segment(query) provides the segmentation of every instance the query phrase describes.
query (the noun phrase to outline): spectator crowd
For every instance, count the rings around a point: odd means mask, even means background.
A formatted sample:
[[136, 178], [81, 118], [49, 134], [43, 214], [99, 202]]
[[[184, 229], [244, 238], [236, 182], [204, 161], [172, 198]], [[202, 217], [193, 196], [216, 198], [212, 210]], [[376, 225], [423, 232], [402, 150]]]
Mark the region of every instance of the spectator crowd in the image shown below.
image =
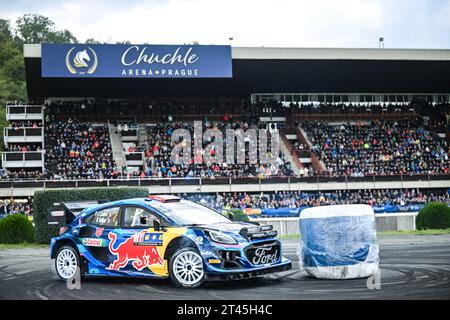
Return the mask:
[[[301, 154], [308, 154], [310, 149], [324, 166], [324, 172], [313, 165], [298, 169], [281, 150], [275, 155], [276, 161], [271, 165], [249, 163], [249, 150], [258, 150], [258, 146], [246, 139], [245, 164], [228, 164], [226, 157], [227, 151], [225, 146], [222, 160], [205, 162], [205, 147], [215, 139], [203, 141], [203, 150], [196, 153], [193, 147], [191, 160], [177, 165], [171, 160], [172, 150], [175, 146], [186, 146], [187, 141], [172, 142], [172, 133], [177, 129], [186, 129], [192, 134], [194, 130], [192, 121], [174, 121], [175, 116], [196, 114], [203, 124], [203, 132], [207, 129], [221, 132], [225, 139], [225, 129], [260, 129], [268, 127], [258, 121], [259, 117], [274, 108], [283, 113], [341, 114], [368, 113], [402, 113], [421, 110], [417, 104], [383, 104], [321, 103], [317, 104], [293, 102], [288, 104], [277, 102], [256, 103], [229, 101], [214, 102], [158, 101], [132, 102], [122, 101], [106, 101], [94, 102], [52, 102], [45, 106], [45, 138], [44, 145], [33, 143], [11, 143], [3, 150], [13, 152], [44, 151], [45, 166], [43, 170], [20, 168], [0, 171], [1, 179], [114, 179], [122, 176], [127, 168], [116, 168], [107, 125], [101, 119], [97, 122], [79, 121], [78, 115], [88, 115], [100, 118], [106, 115], [126, 116], [135, 111], [137, 115], [145, 113], [164, 114], [164, 120], [147, 127], [147, 134], [140, 143], [126, 151], [145, 152], [145, 166], [134, 173], [134, 177], [178, 177], [191, 178], [195, 177], [210, 178], [227, 177], [238, 178], [249, 177], [264, 178], [278, 176], [293, 176], [297, 171], [300, 176], [320, 175], [343, 176], [390, 175], [405, 174], [441, 174], [450, 173], [449, 147], [446, 141], [437, 134], [445, 132], [445, 120], [434, 121], [431, 125], [425, 125], [422, 120], [374, 120], [370, 122], [349, 122], [339, 123], [306, 121], [300, 123], [311, 145], [293, 141], [293, 148]], [[42, 121], [11, 121], [12, 128], [41, 127]], [[121, 131], [137, 130], [137, 120], [124, 125]], [[426, 106], [440, 111], [448, 109], [448, 104]], [[209, 155], [214, 157], [219, 150], [211, 149]], [[239, 120], [233, 118], [232, 114], [240, 114]], [[276, 128], [270, 128], [269, 132], [276, 132]], [[208, 117], [217, 119], [211, 122]]]
[[[286, 191], [254, 193], [248, 192], [221, 193], [209, 194], [205, 193], [181, 194], [176, 194], [183, 198], [206, 206], [219, 211], [229, 209], [266, 209], [293, 208], [349, 204], [367, 204], [373, 207], [378, 206], [393, 205], [397, 206], [422, 205], [432, 201], [442, 202], [450, 205], [450, 189], [373, 189], [351, 190], [344, 190], [320, 192], [314, 191]], [[27, 200], [18, 200], [8, 199], [0, 200], [0, 215], [5, 214], [14, 214], [19, 213], [27, 215], [32, 215], [32, 200], [30, 196]]]
[[115, 163], [113, 159], [111, 144], [109, 137], [108, 127], [104, 124], [96, 125], [89, 123], [81, 123], [70, 119], [66, 122], [56, 121], [49, 121], [45, 129], [45, 159], [46, 177], [49, 179], [62, 179], [66, 180], [77, 179], [108, 179], [117, 177], [118, 173]]
[[[227, 162], [226, 156], [227, 152], [225, 143], [226, 137], [226, 130], [231, 129], [236, 130], [241, 129], [246, 130], [250, 128], [257, 130], [267, 128], [257, 122], [233, 121], [229, 120], [225, 121], [211, 122], [205, 119], [202, 130], [203, 132], [209, 128], [215, 132], [221, 131], [224, 143], [223, 155], [222, 160], [209, 162], [205, 160], [205, 147], [212, 142], [214, 142], [214, 137], [208, 140], [203, 142], [201, 150], [194, 149], [194, 124], [191, 122], [168, 122], [164, 124], [158, 124], [148, 128], [148, 134], [141, 145], [135, 151], [144, 151], [147, 170], [141, 176], [160, 177], [207, 177], [211, 178], [220, 177], [231, 177], [235, 178], [248, 177], [256, 177], [263, 178], [273, 176], [288, 176], [293, 174], [292, 165], [280, 150], [274, 163], [264, 164], [260, 161], [255, 164], [250, 164], [249, 150], [258, 150], [258, 145], [253, 141], [243, 137], [246, 145], [245, 150], [245, 164], [238, 163], [236, 156], [238, 151], [236, 142], [234, 145], [234, 153], [235, 159], [234, 164]], [[172, 135], [175, 129], [187, 129], [191, 134], [191, 145], [192, 157], [189, 157], [189, 161], [176, 164], [171, 157], [172, 150], [175, 146], [180, 144], [186, 146], [187, 140], [172, 141]], [[272, 138], [268, 137], [268, 156], [272, 158], [270, 142]], [[213, 160], [218, 150], [212, 148], [209, 152]]]
[[450, 112], [450, 103], [439, 104], [414, 101], [409, 103], [405, 102], [388, 102], [384, 103], [370, 102], [317, 102], [313, 103], [302, 101], [281, 102], [271, 99], [267, 101], [252, 103], [248, 100], [234, 99], [223, 100], [211, 98], [207, 101], [167, 100], [162, 101], [157, 99], [141, 101], [120, 101], [108, 100], [95, 102], [88, 100], [80, 102], [54, 101], [46, 105], [48, 112], [60, 117], [75, 117], [82, 113], [95, 116], [100, 120], [114, 120], [121, 117], [135, 116], [135, 120], [155, 115], [162, 116], [167, 120], [168, 115], [244, 115], [252, 118], [268, 114], [284, 116], [299, 114], [378, 114], [419, 113], [425, 115], [442, 114]]
[[10, 123], [10, 127], [15, 129], [26, 128], [37, 128], [42, 126], [42, 125], [41, 121], [29, 120], [25, 120], [27, 121], [11, 121]]
[[19, 200], [17, 201], [13, 199], [6, 199], [0, 200], [0, 216], [8, 214], [23, 214], [28, 216], [32, 215], [32, 202], [31, 198], [29, 198], [25, 200]]
[[184, 198], [193, 201], [217, 210], [228, 209], [243, 209], [247, 208], [268, 209], [275, 209], [287, 207], [291, 208], [308, 207], [330, 205], [353, 204], [367, 204], [372, 206], [385, 205], [389, 204], [403, 206], [421, 204], [425, 204], [431, 201], [437, 201], [446, 203], [450, 205], [450, 190], [440, 189], [433, 190], [433, 189], [367, 189], [365, 190], [345, 190], [321, 192], [303, 191], [282, 191], [270, 193], [246, 193], [248, 192], [234, 193], [198, 194], [178, 194]]
[[407, 174], [421, 174], [450, 173], [449, 149], [446, 141], [433, 132], [426, 130], [422, 124], [408, 121], [385, 121], [381, 120], [368, 123], [341, 123], [336, 124], [320, 122], [305, 122], [301, 124], [311, 143], [311, 149], [325, 165], [325, 173], [334, 176], [346, 175], [351, 176], [380, 175]]

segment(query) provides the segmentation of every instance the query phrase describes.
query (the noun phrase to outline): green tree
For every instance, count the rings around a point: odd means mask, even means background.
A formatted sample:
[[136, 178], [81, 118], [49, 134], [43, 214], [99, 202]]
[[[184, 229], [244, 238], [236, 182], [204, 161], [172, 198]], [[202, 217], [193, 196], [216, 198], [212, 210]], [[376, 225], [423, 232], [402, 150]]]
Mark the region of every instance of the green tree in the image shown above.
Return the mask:
[[115, 43], [119, 45], [120, 44], [125, 45], [129, 45], [132, 43], [129, 41], [119, 41]]
[[[0, 151], [3, 150], [4, 142], [3, 128], [6, 127], [7, 127], [6, 114], [6, 109], [4, 105], [0, 105], [0, 131], [1, 129], [0, 136]], [[0, 78], [0, 92], [2, 89], [3, 79]], [[1, 164], [1, 160], [0, 158], [0, 162]]]
[[71, 32], [67, 30], [62, 30], [64, 31], [59, 31], [51, 32], [48, 36], [48, 38], [46, 42], [51, 43], [78, 43], [77, 39]]
[[[3, 43], [7, 41], [11, 41], [9, 40], [12, 39], [11, 29], [9, 21], [4, 19], [0, 19], [0, 43]], [[1, 59], [0, 61], [1, 63]]]
[[51, 33], [54, 28], [54, 22], [47, 17], [37, 14], [26, 14], [16, 19], [17, 31], [19, 36], [23, 39], [25, 43], [32, 44], [38, 44], [44, 42], [48, 39], [49, 33]]
[[26, 100], [25, 73], [21, 39], [13, 36], [14, 33], [8, 20], [0, 19], [0, 150], [3, 149], [3, 127], [7, 126], [7, 122], [5, 116], [5, 105], [8, 100]]
[[10, 20], [0, 19], [0, 150], [3, 150], [3, 128], [8, 125], [5, 116], [5, 106], [7, 101], [12, 100], [17, 100], [26, 101], [27, 98], [24, 59], [23, 54], [23, 44], [58, 43], [78, 43], [77, 38], [68, 30], [56, 30], [53, 21], [46, 17], [38, 14], [25, 14], [17, 19], [16, 24], [16, 29], [11, 28]]
[[3, 128], [7, 126], [5, 105], [8, 100], [26, 100], [25, 73], [21, 39], [13, 36], [14, 33], [8, 20], [0, 19], [0, 150], [3, 150]]
[[88, 44], [100, 44], [102, 43], [92, 38], [90, 38], [86, 40], [85, 43]]
[[37, 14], [25, 14], [17, 19], [16, 23], [18, 36], [23, 39], [24, 43], [32, 44], [47, 43], [78, 43], [78, 41], [74, 35], [70, 31], [66, 30], [59, 31], [55, 29], [54, 22], [47, 17]]

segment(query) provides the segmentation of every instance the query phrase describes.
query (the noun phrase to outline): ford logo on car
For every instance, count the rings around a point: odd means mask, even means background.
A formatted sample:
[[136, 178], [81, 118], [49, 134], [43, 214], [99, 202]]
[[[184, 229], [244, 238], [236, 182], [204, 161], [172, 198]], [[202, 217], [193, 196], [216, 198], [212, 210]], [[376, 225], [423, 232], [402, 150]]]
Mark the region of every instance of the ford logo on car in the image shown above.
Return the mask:
[[252, 260], [252, 263], [256, 265], [257, 264], [268, 264], [272, 263], [277, 260], [278, 254], [278, 250], [271, 254], [267, 254], [266, 252], [271, 250], [272, 246], [269, 247], [261, 248], [256, 249], [255, 254], [255, 255]]

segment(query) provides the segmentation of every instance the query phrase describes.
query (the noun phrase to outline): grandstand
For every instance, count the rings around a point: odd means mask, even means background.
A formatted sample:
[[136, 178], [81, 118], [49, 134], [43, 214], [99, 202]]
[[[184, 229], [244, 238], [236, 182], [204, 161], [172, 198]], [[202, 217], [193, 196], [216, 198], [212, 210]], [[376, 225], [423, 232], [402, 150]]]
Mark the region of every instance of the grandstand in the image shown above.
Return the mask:
[[[4, 147], [0, 185], [0, 197], [31, 198], [35, 191], [45, 188], [108, 186], [147, 186], [151, 193], [169, 193], [182, 194], [219, 209], [226, 207], [277, 208], [281, 206], [295, 207], [344, 203], [369, 203], [375, 206], [397, 205], [399, 209], [437, 199], [449, 202], [447, 191], [450, 187], [450, 50], [381, 49], [253, 48], [231, 48], [232, 76], [199, 78], [115, 77], [43, 77], [42, 45], [24, 45], [24, 52], [29, 102], [10, 102], [5, 109], [10, 126], [4, 129]], [[171, 139], [174, 129], [184, 129], [193, 134], [193, 121], [201, 121], [203, 132], [209, 129], [224, 133], [226, 129], [267, 129], [270, 135], [280, 134], [280, 148], [274, 164], [230, 164], [225, 161], [175, 164], [170, 157], [175, 144]], [[249, 150], [260, 147], [246, 143], [245, 157], [249, 159]]]
[[371, 205], [376, 213], [411, 212], [418, 212], [427, 202], [434, 201], [439, 201], [450, 205], [450, 195], [446, 189], [380, 189], [376, 190], [344, 190], [320, 192], [302, 191], [282, 191], [270, 193], [250, 193], [244, 192], [207, 194], [203, 193], [191, 194], [178, 194], [180, 196], [218, 210], [242, 209], [248, 210], [249, 215], [256, 217], [265, 216], [270, 217], [278, 212], [294, 216], [298, 215], [298, 211], [288, 211], [284, 209], [303, 209], [308, 207], [328, 205], [355, 204], [359, 204], [363, 203]]

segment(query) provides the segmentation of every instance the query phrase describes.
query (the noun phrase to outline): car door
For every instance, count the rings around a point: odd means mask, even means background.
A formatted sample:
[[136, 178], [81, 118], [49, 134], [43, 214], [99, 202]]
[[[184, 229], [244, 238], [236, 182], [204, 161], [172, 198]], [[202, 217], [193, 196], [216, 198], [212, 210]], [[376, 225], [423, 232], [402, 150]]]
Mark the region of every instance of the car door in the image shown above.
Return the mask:
[[137, 275], [165, 275], [166, 266], [164, 260], [164, 230], [155, 231], [153, 227], [155, 219], [161, 225], [165, 225], [165, 221], [155, 213], [136, 205], [126, 205], [121, 207], [121, 223], [120, 227], [114, 231], [109, 232], [108, 236], [109, 240], [109, 252], [115, 257], [107, 269], [124, 272]]
[[[95, 263], [89, 267], [89, 273], [95, 274], [104, 273], [99, 269], [108, 269], [115, 257], [111, 253], [109, 249], [110, 240], [109, 236], [111, 232], [114, 233], [120, 229], [121, 213], [121, 206], [112, 206], [110, 207], [100, 209], [85, 220], [85, 225], [81, 226], [78, 237], [89, 255], [95, 259], [98, 263]], [[93, 259], [89, 259], [90, 261], [94, 261]]]

